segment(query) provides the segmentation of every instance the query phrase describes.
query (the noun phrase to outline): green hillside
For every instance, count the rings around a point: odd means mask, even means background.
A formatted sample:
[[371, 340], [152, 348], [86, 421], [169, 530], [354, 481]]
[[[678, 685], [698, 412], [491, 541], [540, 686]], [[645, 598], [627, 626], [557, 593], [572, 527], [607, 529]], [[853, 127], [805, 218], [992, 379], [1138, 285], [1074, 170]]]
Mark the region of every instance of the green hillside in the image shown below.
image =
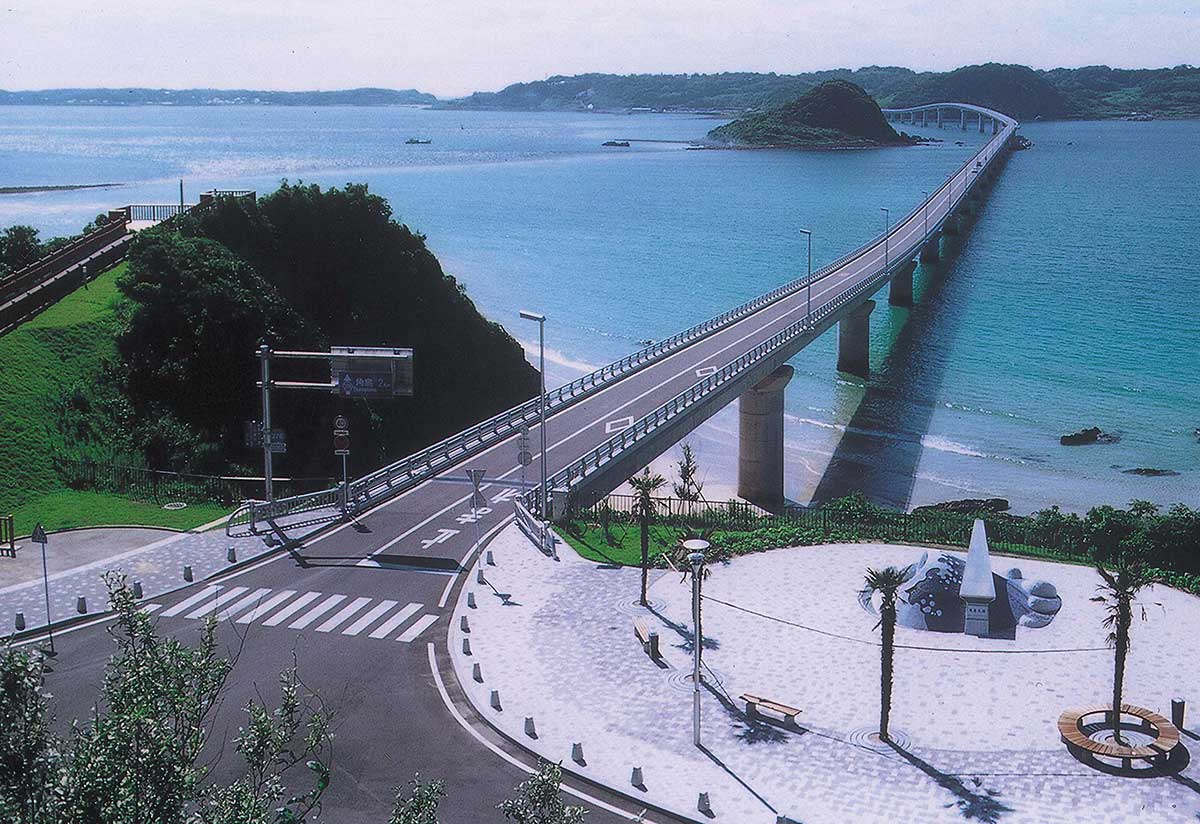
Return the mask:
[[711, 140], [731, 145], [770, 147], [820, 148], [863, 147], [906, 144], [911, 141], [895, 131], [883, 116], [878, 105], [861, 87], [845, 80], [830, 80], [808, 91], [795, 100], [765, 112], [748, 116], [712, 130], [708, 135]]
[[[15, 514], [18, 534], [27, 534], [38, 519], [52, 529], [89, 524], [133, 523], [188, 528], [213, 520], [222, 512], [214, 507], [194, 506], [175, 512], [109, 495], [73, 491], [64, 485], [55, 466], [57, 456], [80, 453], [78, 442], [68, 446], [65, 426], [73, 418], [72, 401], [100, 381], [107, 362], [115, 356], [115, 337], [120, 324], [117, 312], [121, 299], [115, 282], [125, 267], [122, 263], [0, 339], [0, 434], [0, 514]], [[119, 432], [106, 433], [113, 442], [122, 440]]]

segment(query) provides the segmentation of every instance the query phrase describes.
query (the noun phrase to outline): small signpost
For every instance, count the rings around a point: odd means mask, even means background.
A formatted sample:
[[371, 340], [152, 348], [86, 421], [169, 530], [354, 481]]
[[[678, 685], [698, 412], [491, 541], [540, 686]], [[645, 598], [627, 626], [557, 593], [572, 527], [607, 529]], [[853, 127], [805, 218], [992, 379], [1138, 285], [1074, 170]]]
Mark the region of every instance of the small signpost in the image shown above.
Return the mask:
[[35, 526], [31, 535], [31, 542], [40, 544], [43, 564], [44, 587], [47, 622], [47, 631], [49, 639], [49, 656], [55, 655], [50, 608], [48, 581], [48, 573], [46, 553], [46, 546], [48, 542], [48, 538], [42, 523], [38, 522]]
[[282, 430], [275, 429], [270, 431], [269, 436], [268, 444], [270, 452], [274, 454], [285, 454], [287, 451], [286, 432]]
[[342, 490], [343, 510], [347, 508], [348, 500], [348, 485], [347, 462], [350, 451], [349, 422], [346, 416], [338, 415], [335, 419], [334, 423], [333, 438], [334, 454], [342, 458]]
[[478, 549], [480, 542], [479, 510], [486, 507], [487, 502], [481, 490], [481, 486], [486, 473], [486, 469], [467, 469], [466, 474], [472, 485], [471, 505], [472, 515], [472, 520], [475, 526], [475, 533], [476, 537], [475, 548]]
[[263, 434], [261, 421], [255, 420], [248, 420], [244, 422], [244, 444], [246, 448], [251, 449], [262, 448], [263, 444]]

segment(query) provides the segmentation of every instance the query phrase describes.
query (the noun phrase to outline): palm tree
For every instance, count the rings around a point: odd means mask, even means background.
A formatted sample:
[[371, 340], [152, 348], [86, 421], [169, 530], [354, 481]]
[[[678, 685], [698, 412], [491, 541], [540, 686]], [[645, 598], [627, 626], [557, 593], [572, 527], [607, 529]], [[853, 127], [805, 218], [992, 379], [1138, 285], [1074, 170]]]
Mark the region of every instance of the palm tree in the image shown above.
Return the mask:
[[640, 605], [648, 606], [647, 599], [649, 556], [649, 526], [656, 512], [657, 504], [653, 496], [655, 492], [666, 484], [666, 480], [660, 474], [652, 473], [647, 466], [642, 474], [634, 476], [628, 480], [635, 492], [635, 499], [633, 507], [633, 515], [637, 518], [640, 528], [641, 562], [641, 588]]
[[[1091, 600], [1104, 603], [1106, 615], [1103, 624], [1109, 631], [1107, 642], [1115, 651], [1113, 686], [1112, 711], [1113, 741], [1119, 745], [1124, 744], [1121, 734], [1120, 724], [1125, 666], [1130, 643], [1130, 633], [1133, 611], [1133, 604], [1139, 591], [1153, 582], [1155, 577], [1140, 555], [1132, 551], [1121, 551], [1111, 558], [1109, 564], [1113, 569], [1106, 569], [1102, 562], [1096, 562], [1096, 569], [1103, 581], [1097, 588], [1100, 593]], [[1145, 619], [1145, 611], [1143, 607], [1141, 618]]]
[[889, 741], [889, 722], [893, 682], [894, 642], [896, 619], [896, 604], [899, 588], [908, 581], [912, 574], [912, 567], [900, 568], [892, 566], [877, 570], [868, 567], [865, 574], [865, 587], [860, 593], [860, 601], [868, 607], [872, 597], [877, 591], [881, 597], [879, 613], [880, 617], [877, 627], [881, 627], [881, 699], [879, 736], [882, 741]]

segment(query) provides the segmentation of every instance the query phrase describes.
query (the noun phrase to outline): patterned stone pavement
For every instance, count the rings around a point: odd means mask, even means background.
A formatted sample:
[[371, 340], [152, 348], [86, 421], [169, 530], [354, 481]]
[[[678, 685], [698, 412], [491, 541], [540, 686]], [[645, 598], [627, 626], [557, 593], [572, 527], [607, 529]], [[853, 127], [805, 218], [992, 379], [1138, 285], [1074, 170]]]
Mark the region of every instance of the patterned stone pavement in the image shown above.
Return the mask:
[[[709, 792], [715, 820], [774, 823], [781, 814], [794, 821], [1195, 822], [1200, 818], [1200, 768], [1189, 766], [1177, 775], [1134, 778], [1103, 774], [1073, 759], [1058, 740], [1054, 722], [1065, 708], [1102, 702], [1110, 688], [1111, 662], [1093, 595], [1097, 578], [1090, 569], [1025, 560], [992, 558], [996, 572], [1018, 565], [1027, 579], [1049, 579], [1063, 596], [1063, 609], [1048, 628], [1018, 630], [1015, 639], [981, 639], [899, 629], [893, 727], [907, 743], [903, 749], [874, 747], [866, 737], [878, 724], [879, 655], [873, 618], [855, 598], [866, 566], [911, 563], [925, 550], [868, 544], [780, 550], [717, 566], [705, 583], [705, 657], [710, 685], [702, 694], [704, 752], [691, 746], [690, 589], [676, 573], [656, 573], [651, 591], [652, 612], [637, 606], [638, 571], [602, 568], [565, 550], [557, 563], [538, 553], [511, 527], [490, 545], [496, 565], [481, 564], [487, 583], [471, 578], [457, 606], [449, 637], [459, 678], [479, 710], [510, 736], [570, 769], [702, 822], [711, 819], [697, 812], [697, 793]], [[1157, 587], [1143, 598], [1146, 619], [1134, 623], [1126, 699], [1169, 715], [1170, 699], [1200, 685], [1200, 665], [1190, 653], [1200, 626], [1200, 601], [1182, 593]], [[802, 708], [799, 732], [745, 719], [735, 697], [746, 691]], [[653, 665], [633, 637], [632, 622], [640, 615], [660, 632], [666, 667]], [[643, 767], [646, 790], [630, 788], [633, 766]], [[524, 717], [533, 716], [537, 739], [524, 735]], [[581, 743], [585, 764], [572, 762], [572, 743]], [[1184, 745], [1194, 751], [1200, 743], [1185, 732]], [[501, 710], [490, 707], [491, 690], [497, 690]]]
[[[76, 599], [84, 596], [89, 614], [107, 610], [107, 591], [102, 577], [107, 570], [124, 572], [130, 582], [141, 581], [145, 599], [156, 597], [188, 584], [183, 575], [184, 565], [191, 565], [193, 580], [198, 581], [229, 567], [227, 552], [232, 547], [238, 562], [245, 561], [269, 550], [260, 537], [227, 538], [222, 525], [206, 531], [175, 533], [160, 531], [155, 535], [147, 535], [148, 543], [130, 550], [122, 537], [122, 528], [111, 528], [114, 546], [121, 546], [113, 555], [51, 574], [49, 580], [51, 616], [54, 623], [79, 616]], [[46, 610], [43, 581], [40, 575], [35, 579], [0, 588], [0, 613], [3, 623], [0, 634], [14, 631], [16, 612], [23, 612], [27, 630], [45, 626]], [[40, 548], [27, 542], [20, 552], [38, 552]], [[53, 553], [57, 536], [50, 534], [48, 550]]]

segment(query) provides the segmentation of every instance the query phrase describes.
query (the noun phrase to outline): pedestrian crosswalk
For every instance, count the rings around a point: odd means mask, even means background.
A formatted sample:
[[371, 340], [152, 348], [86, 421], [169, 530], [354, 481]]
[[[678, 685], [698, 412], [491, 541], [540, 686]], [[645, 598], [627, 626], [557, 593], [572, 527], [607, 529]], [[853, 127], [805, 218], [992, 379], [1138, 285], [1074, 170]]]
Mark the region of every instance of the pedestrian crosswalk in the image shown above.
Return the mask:
[[377, 640], [390, 639], [410, 644], [438, 620], [438, 615], [430, 613], [420, 614], [424, 608], [423, 603], [413, 602], [401, 605], [399, 601], [361, 596], [352, 598], [346, 594], [291, 590], [274, 591], [269, 588], [214, 585], [205, 587], [174, 604], [147, 603], [142, 611], [162, 617], [178, 617], [197, 620], [211, 616], [220, 621], [275, 627], [281, 625], [298, 630], [311, 629], [317, 633], [365, 637]]

